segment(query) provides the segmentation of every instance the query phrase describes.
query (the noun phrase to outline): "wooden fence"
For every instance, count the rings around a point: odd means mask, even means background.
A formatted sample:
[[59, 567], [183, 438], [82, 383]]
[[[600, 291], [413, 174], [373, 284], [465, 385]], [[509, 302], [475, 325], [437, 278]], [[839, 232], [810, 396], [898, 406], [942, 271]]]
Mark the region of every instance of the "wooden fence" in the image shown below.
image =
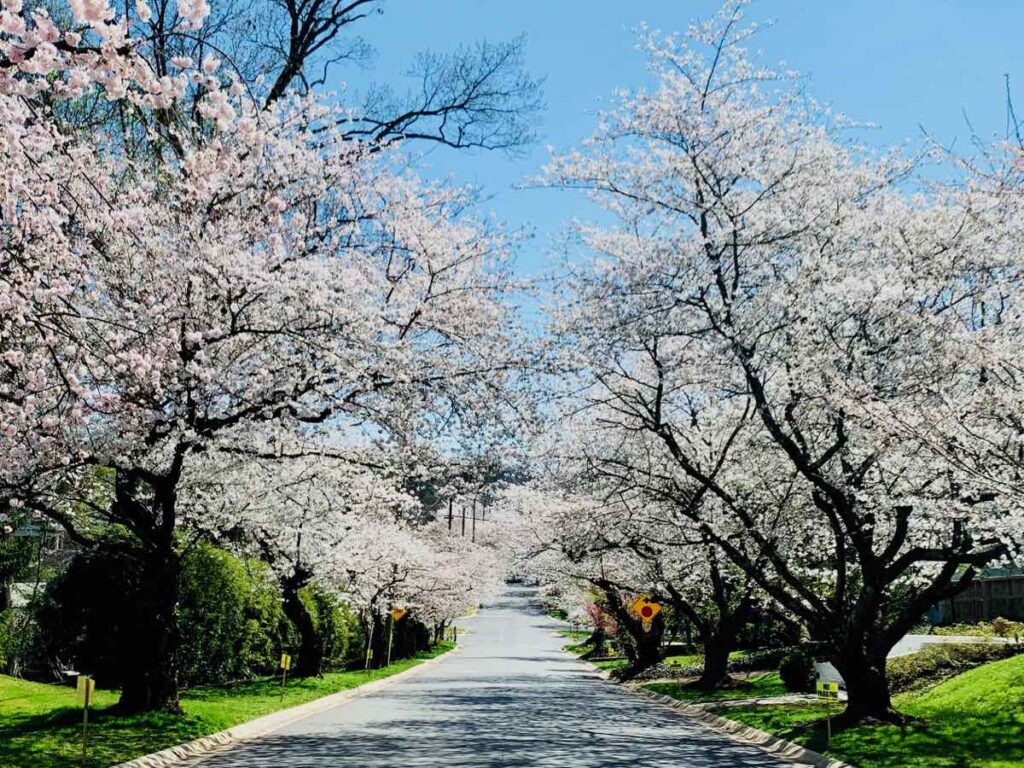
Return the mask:
[[929, 615], [930, 621], [935, 624], [968, 623], [991, 620], [999, 617], [1020, 621], [1024, 620], [1024, 574], [980, 578], [964, 592], [951, 599], [940, 602]]

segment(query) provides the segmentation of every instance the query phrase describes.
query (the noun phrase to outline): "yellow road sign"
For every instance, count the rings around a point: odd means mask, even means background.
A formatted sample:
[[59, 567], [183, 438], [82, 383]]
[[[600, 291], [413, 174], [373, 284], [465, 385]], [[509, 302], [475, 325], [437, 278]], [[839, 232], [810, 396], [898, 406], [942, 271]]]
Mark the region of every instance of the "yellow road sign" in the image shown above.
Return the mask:
[[817, 696], [821, 698], [838, 699], [839, 695], [839, 686], [838, 682], [830, 681], [822, 681], [820, 680], [816, 682], [816, 690]]
[[291, 662], [291, 656], [288, 654], [282, 654], [280, 661], [280, 669], [285, 670], [290, 670]]
[[644, 595], [637, 598], [631, 603], [631, 610], [634, 615], [646, 623], [652, 621], [660, 613], [662, 609], [661, 605], [650, 600], [648, 596]]
[[394, 622], [396, 622], [406, 615], [407, 611], [405, 608], [395, 607], [391, 609], [391, 616]]

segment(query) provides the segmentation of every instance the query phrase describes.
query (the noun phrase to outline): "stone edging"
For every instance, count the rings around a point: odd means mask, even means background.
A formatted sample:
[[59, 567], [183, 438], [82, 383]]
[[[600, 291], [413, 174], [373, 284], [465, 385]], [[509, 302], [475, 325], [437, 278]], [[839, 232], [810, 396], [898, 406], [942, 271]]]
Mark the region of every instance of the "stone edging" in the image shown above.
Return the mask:
[[286, 709], [280, 710], [222, 731], [112, 766], [112, 768], [168, 768], [185, 765], [185, 761], [212, 753], [271, 732], [300, 719], [328, 710], [354, 699], [401, 681], [450, 656], [459, 650], [459, 646], [436, 657], [425, 660], [407, 670]]
[[669, 707], [682, 714], [699, 720], [713, 730], [724, 733], [738, 740], [758, 747], [766, 752], [785, 759], [808, 764], [816, 768], [855, 768], [846, 763], [820, 754], [805, 747], [744, 724], [726, 718], [709, 711], [705, 705], [687, 703], [662, 694], [636, 687], [620, 686], [648, 699]]

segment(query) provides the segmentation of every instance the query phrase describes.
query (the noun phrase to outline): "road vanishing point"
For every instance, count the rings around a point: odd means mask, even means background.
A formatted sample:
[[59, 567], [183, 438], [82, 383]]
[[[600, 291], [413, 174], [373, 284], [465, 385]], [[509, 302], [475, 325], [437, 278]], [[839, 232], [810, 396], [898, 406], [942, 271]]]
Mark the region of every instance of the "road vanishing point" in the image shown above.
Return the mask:
[[193, 763], [202, 768], [456, 768], [504, 768], [535, 766], [547, 768], [620, 768], [642, 766], [673, 768], [796, 768], [801, 764], [779, 759], [605, 681], [591, 667], [560, 650], [566, 639], [554, 634], [561, 626], [542, 613], [533, 589], [512, 587], [461, 624], [460, 648], [412, 676], [380, 690], [287, 725], [276, 731]]

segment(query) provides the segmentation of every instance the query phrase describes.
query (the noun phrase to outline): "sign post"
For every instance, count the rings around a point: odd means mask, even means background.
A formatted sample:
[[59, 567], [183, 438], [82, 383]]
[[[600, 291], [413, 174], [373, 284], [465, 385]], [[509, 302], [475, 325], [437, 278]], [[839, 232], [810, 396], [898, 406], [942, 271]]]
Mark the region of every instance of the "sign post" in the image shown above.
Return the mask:
[[82, 749], [82, 767], [86, 768], [88, 764], [88, 718], [89, 712], [92, 702], [95, 685], [95, 681], [89, 675], [79, 675], [77, 679], [76, 693], [82, 698], [83, 706]]
[[408, 612], [405, 608], [395, 606], [391, 609], [390, 614], [391, 620], [389, 632], [387, 658], [386, 666], [390, 666], [391, 655], [392, 651], [394, 624], [399, 620]]
[[288, 654], [282, 653], [280, 661], [280, 668], [282, 673], [281, 692], [281, 696], [282, 702], [284, 697], [287, 674], [291, 664], [291, 656]]
[[818, 697], [828, 701], [828, 707], [826, 716], [827, 738], [827, 747], [831, 747], [831, 739], [832, 735], [831, 728], [831, 702], [839, 700], [839, 686], [838, 682], [817, 680], [816, 685], [816, 692]]
[[375, 622], [373, 617], [371, 616], [368, 622], [369, 626], [367, 641], [367, 647], [365, 665], [365, 669], [369, 670], [372, 658], [373, 658], [373, 631]]

